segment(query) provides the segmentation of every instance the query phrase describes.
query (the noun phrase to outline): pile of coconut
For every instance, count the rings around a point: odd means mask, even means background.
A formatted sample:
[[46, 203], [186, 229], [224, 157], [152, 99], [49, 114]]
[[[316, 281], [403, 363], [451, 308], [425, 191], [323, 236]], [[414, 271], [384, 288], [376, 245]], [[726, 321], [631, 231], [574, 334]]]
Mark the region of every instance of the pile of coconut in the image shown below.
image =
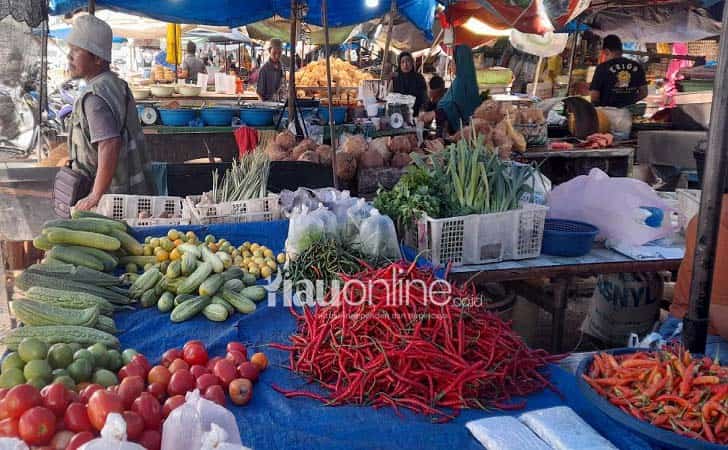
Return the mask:
[[276, 136], [266, 147], [266, 153], [271, 161], [304, 161], [319, 164], [330, 165], [332, 160], [332, 148], [328, 145], [320, 145], [311, 139], [305, 138], [297, 144], [295, 135], [289, 131], [283, 131]]

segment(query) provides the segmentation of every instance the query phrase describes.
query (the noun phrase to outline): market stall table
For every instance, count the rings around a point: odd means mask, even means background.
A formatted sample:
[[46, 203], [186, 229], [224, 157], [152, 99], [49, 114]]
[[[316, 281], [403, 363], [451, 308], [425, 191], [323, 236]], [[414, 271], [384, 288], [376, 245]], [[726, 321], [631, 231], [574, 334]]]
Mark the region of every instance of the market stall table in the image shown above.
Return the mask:
[[592, 168], [599, 168], [612, 177], [626, 177], [631, 175], [634, 163], [634, 147], [616, 147], [604, 149], [577, 149], [561, 151], [554, 151], [543, 148], [530, 148], [518, 159], [527, 162], [534, 162], [540, 165], [541, 172], [552, 181], [553, 187], [581, 175], [587, 175]]
[[[401, 417], [389, 408], [378, 410], [364, 406], [347, 406], [331, 407], [309, 399], [288, 399], [271, 388], [276, 385], [286, 389], [310, 388], [304, 379], [286, 369], [287, 353], [269, 348], [268, 343], [284, 343], [295, 330], [295, 321], [279, 294], [258, 304], [258, 308], [253, 314], [236, 317], [223, 323], [215, 323], [200, 317], [178, 324], [171, 323], [167, 314], [161, 313], [154, 308], [121, 313], [115, 316], [119, 328], [125, 331], [119, 336], [123, 347], [132, 347], [143, 353], [152, 361], [157, 361], [165, 349], [182, 346], [189, 339], [201, 339], [212, 355], [223, 355], [228, 341], [238, 340], [248, 345], [248, 352], [264, 351], [272, 362], [254, 388], [253, 400], [245, 407], [237, 407], [228, 402], [227, 406], [235, 415], [244, 445], [260, 450], [284, 448], [289, 449], [437, 449], [442, 448], [483, 449], [464, 427], [467, 421], [500, 414], [517, 415], [524, 411], [495, 411], [465, 410], [455, 421], [445, 424], [432, 424], [429, 417], [405, 411]], [[569, 405], [598, 431], [620, 448], [651, 449], [649, 445], [585, 403], [577, 388], [573, 375], [554, 365], [549, 369], [551, 379], [560, 394], [548, 391], [527, 397], [526, 411], [560, 405]], [[254, 241], [274, 249], [281, 249], [287, 233], [287, 222], [278, 222], [188, 227], [175, 227], [181, 231], [192, 230], [201, 235], [209, 233], [224, 237], [232, 242]], [[137, 238], [166, 233], [167, 227], [135, 232]]]
[[675, 271], [679, 269], [681, 259], [672, 259], [662, 258], [635, 260], [610, 249], [595, 248], [587, 255], [580, 257], [562, 257], [542, 255], [538, 258], [481, 265], [469, 265], [451, 268], [450, 276], [453, 280], [460, 281], [470, 280], [476, 283], [522, 281], [543, 278], [552, 279], [553, 297], [549, 300], [543, 299], [540, 291], [526, 283], [518, 283], [517, 290], [527, 298], [552, 314], [552, 332], [551, 343], [553, 352], [561, 352], [564, 330], [566, 309], [568, 305], [568, 288], [575, 278], [602, 274]]

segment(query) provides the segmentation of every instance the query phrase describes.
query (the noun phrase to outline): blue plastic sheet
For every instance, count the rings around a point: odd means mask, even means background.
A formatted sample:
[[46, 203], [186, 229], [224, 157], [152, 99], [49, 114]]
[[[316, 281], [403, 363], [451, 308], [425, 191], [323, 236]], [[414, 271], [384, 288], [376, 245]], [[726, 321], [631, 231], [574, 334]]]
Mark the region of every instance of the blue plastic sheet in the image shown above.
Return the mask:
[[[198, 0], [97, 0], [97, 6], [128, 13], [146, 16], [167, 22], [227, 26], [234, 27], [256, 22], [278, 15], [286, 18], [290, 17], [290, 0], [260, 0], [255, 2], [240, 0], [210, 0], [203, 3]], [[375, 7], [368, 7], [363, 0], [328, 0], [328, 21], [330, 28], [356, 24], [384, 16], [390, 9], [391, 0], [380, 0]], [[424, 31], [430, 39], [436, 5], [436, 0], [398, 0], [397, 5], [398, 10], [419, 29]], [[87, 0], [49, 0], [50, 15], [60, 15], [87, 6]], [[321, 25], [321, 0], [308, 0], [309, 12], [305, 19], [310, 24]]]
[[[124, 348], [132, 347], [142, 352], [155, 364], [166, 349], [182, 346], [189, 339], [203, 340], [212, 356], [223, 356], [227, 342], [237, 339], [248, 345], [248, 355], [260, 350], [268, 356], [270, 364], [255, 387], [252, 401], [242, 408], [228, 403], [228, 408], [234, 413], [240, 430], [243, 444], [258, 450], [275, 449], [340, 449], [345, 450], [398, 449], [483, 449], [464, 427], [467, 421], [485, 417], [489, 414], [506, 414], [502, 412], [465, 411], [453, 422], [446, 424], [432, 424], [428, 417], [407, 412], [400, 418], [390, 409], [375, 410], [369, 407], [355, 406], [329, 407], [308, 398], [287, 399], [272, 389], [273, 383], [286, 389], [317, 389], [286, 369], [288, 354], [266, 347], [270, 343], [286, 343], [289, 335], [295, 331], [296, 322], [277, 295], [271, 301], [263, 300], [253, 314], [236, 316], [223, 323], [210, 322], [201, 316], [176, 325], [169, 321], [169, 314], [160, 313], [155, 308], [121, 313], [115, 316], [119, 328], [125, 331], [119, 337]], [[578, 392], [574, 376], [553, 365], [549, 370], [551, 379], [563, 397], [549, 390], [528, 397], [527, 409], [531, 410], [566, 404], [570, 406], [598, 431], [621, 449], [651, 449], [647, 444], [587, 404]], [[181, 230], [193, 230], [198, 233], [212, 233], [237, 245], [245, 241], [257, 242], [270, 247], [275, 251], [282, 249], [287, 231], [287, 221], [252, 224], [175, 227]], [[138, 239], [151, 234], [157, 236], [167, 231], [167, 226], [135, 230]]]

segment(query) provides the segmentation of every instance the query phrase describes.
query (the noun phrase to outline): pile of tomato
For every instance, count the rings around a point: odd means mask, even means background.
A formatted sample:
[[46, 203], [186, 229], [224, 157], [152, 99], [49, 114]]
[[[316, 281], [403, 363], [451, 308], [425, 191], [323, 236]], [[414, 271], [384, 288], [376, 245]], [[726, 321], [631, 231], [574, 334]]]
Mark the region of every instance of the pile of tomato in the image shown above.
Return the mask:
[[9, 389], [0, 389], [0, 437], [19, 437], [28, 444], [42, 450], [75, 450], [85, 443], [99, 436], [109, 414], [118, 413], [125, 419], [128, 439], [150, 450], [160, 450], [163, 421], [170, 412], [184, 403], [186, 393], [198, 388], [204, 398], [224, 406], [227, 391], [233, 404], [244, 405], [252, 398], [253, 385], [268, 363], [264, 354], [256, 353], [248, 360], [246, 347], [238, 342], [229, 342], [225, 357], [209, 357], [205, 346], [199, 341], [190, 341], [181, 349], [171, 349], [164, 353], [160, 364], [152, 367], [145, 356], [139, 354], [119, 372], [120, 384], [106, 388], [98, 384], [87, 384], [79, 387], [78, 391], [71, 390], [61, 383], [54, 383], [40, 390], [29, 384], [22, 384]]

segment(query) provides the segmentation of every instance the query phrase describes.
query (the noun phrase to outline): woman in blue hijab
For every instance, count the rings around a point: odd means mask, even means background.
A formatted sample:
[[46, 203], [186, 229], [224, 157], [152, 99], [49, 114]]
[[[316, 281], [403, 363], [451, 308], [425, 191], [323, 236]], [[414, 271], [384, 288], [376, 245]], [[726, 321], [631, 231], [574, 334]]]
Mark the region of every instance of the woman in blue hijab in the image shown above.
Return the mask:
[[465, 45], [459, 45], [455, 47], [454, 58], [456, 76], [447, 92], [438, 104], [437, 117], [438, 127], [451, 133], [457, 132], [462, 125], [468, 124], [473, 113], [481, 102], [471, 48]]

